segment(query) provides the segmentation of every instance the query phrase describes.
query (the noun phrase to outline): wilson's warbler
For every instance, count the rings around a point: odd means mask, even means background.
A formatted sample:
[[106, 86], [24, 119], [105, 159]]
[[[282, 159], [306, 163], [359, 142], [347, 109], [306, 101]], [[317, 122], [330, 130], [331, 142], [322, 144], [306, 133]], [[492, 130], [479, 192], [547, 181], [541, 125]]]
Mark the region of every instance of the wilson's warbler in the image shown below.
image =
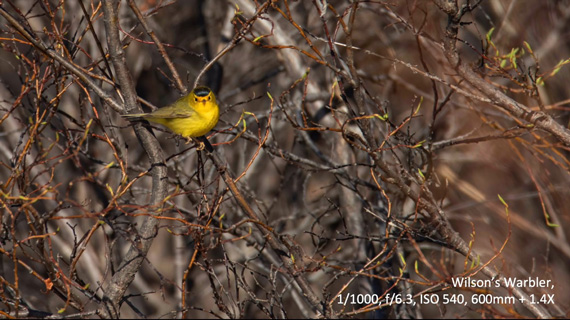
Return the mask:
[[123, 116], [129, 118], [140, 118], [163, 125], [175, 133], [187, 139], [203, 136], [211, 130], [217, 123], [219, 119], [219, 108], [214, 94], [208, 87], [202, 86], [197, 86], [192, 92], [185, 96], [180, 98], [172, 104], [168, 106], [160, 108], [150, 113], [129, 114]]

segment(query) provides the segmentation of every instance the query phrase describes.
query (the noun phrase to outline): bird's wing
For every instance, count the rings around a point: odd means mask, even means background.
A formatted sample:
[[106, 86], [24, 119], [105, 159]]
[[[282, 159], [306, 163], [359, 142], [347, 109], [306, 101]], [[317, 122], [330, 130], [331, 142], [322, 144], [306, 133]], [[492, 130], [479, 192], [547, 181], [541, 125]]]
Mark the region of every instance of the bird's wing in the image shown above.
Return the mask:
[[176, 118], [188, 118], [193, 116], [197, 113], [193, 109], [189, 108], [181, 108], [175, 105], [159, 108], [155, 111], [146, 115], [146, 116], [150, 117], [163, 119]]

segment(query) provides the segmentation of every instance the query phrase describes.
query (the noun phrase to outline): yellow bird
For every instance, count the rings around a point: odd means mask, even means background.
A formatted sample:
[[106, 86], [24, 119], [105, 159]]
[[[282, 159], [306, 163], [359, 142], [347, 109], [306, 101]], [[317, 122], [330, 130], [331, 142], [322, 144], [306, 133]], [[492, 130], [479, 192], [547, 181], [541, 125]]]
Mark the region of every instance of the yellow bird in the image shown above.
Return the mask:
[[172, 104], [168, 106], [160, 108], [150, 113], [128, 114], [123, 116], [129, 118], [142, 118], [149, 121], [163, 125], [175, 133], [187, 139], [203, 136], [215, 127], [219, 119], [219, 108], [214, 94], [208, 87], [202, 86], [197, 86], [192, 92], [176, 101]]

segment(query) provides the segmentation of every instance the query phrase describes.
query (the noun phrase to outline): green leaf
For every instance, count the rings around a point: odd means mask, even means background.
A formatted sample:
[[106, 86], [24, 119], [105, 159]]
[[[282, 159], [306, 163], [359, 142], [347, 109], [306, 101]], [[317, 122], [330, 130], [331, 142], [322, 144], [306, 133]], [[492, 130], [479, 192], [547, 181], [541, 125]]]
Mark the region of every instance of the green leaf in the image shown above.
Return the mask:
[[476, 260], [472, 260], [471, 266], [471, 270], [472, 269], [476, 266], [480, 265], [480, 256], [478, 255]]
[[242, 15], [243, 13], [240, 9], [238, 4], [236, 3], [235, 5], [236, 9], [234, 11], [234, 15]]
[[505, 201], [501, 196], [499, 193], [498, 196], [499, 200], [503, 203], [504, 206], [508, 208], [508, 205]]
[[499, 56], [499, 49], [498, 51], [494, 43], [492, 42], [491, 37], [494, 30], [494, 27], [489, 30], [489, 31], [486, 35], [486, 39], [488, 44], [494, 48], [496, 52], [496, 56]]
[[[520, 49], [518, 48], [512, 48], [510, 53], [506, 56], [509, 60], [515, 69], [516, 67], [517, 69], [516, 57], [517, 59], [517, 53], [518, 53]], [[502, 62], [501, 63], [502, 65]]]
[[422, 170], [418, 168], [418, 172], [420, 176], [421, 176], [423, 181], [427, 180], [426, 179], [422, 171], [420, 171]]
[[383, 115], [382, 116], [378, 114], [374, 114], [373, 116], [378, 118], [383, 121], [387, 121], [388, 119], [388, 113], [387, 113]]
[[554, 76], [555, 75], [560, 71], [562, 67], [570, 62], [570, 59], [566, 59], [568, 60], [562, 60], [556, 65], [555, 69], [551, 72], [550, 76]]
[[529, 43], [525, 41], [523, 41], [524, 44], [530, 53], [533, 54], [533, 50], [531, 48]]
[[401, 253], [399, 253], [399, 257], [401, 261], [404, 268], [406, 267], [406, 263], [405, 259]]
[[304, 80], [307, 78], [310, 72], [310, 67], [308, 68], [307, 69], [303, 75], [302, 78]]
[[414, 113], [414, 115], [418, 113], [421, 107], [423, 100], [423, 96], [420, 97], [420, 102], [419, 102], [417, 107]]
[[426, 141], [427, 140], [423, 140], [415, 144], [412, 148], [417, 148], [422, 146]]
[[508, 209], [509, 207], [505, 200], [498, 194], [498, 197], [501, 202], [502, 202], [505, 207], [505, 212], [508, 219], [509, 216], [509, 211]]
[[493, 33], [495, 28], [493, 26], [488, 32], [486, 35], [486, 38], [488, 42], [491, 42], [491, 38], [492, 34]]
[[550, 216], [546, 213], [545, 212], [546, 218], [546, 220], [547, 226], [552, 227], [559, 227], [559, 225], [557, 224], [551, 223], [550, 220]]

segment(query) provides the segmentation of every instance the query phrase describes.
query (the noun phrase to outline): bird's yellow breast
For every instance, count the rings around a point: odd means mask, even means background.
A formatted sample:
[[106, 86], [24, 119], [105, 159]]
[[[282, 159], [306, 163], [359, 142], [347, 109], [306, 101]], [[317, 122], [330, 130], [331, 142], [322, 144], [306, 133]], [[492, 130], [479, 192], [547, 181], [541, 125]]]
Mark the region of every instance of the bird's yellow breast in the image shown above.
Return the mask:
[[181, 98], [169, 106], [161, 108], [151, 113], [141, 114], [137, 114], [133, 116], [140, 116], [149, 121], [161, 124], [169, 129], [173, 132], [181, 135], [186, 138], [197, 137], [204, 135], [214, 128], [219, 119], [219, 108], [214, 94], [208, 87], [197, 87], [189, 94]]
[[214, 128], [219, 119], [219, 110], [217, 105], [212, 105], [209, 103], [200, 102], [193, 106], [196, 112], [193, 116], [186, 118], [155, 118], [149, 117], [146, 119], [163, 125], [172, 131], [186, 138], [191, 137], [198, 137], [204, 135]]

